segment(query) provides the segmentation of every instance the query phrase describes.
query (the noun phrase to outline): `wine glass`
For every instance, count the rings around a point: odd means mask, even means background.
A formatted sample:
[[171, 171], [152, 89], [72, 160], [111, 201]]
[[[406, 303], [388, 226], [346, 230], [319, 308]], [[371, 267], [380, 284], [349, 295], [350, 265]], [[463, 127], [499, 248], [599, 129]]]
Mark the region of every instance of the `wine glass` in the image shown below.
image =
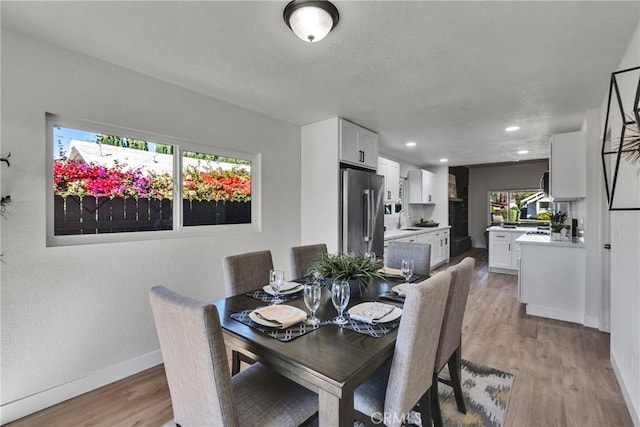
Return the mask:
[[275, 269], [270, 269], [270, 275], [269, 282], [275, 297], [271, 301], [271, 303], [276, 304], [283, 302], [284, 300], [280, 298], [279, 294], [284, 284], [284, 271]]
[[307, 319], [306, 324], [313, 326], [319, 325], [319, 320], [315, 314], [320, 304], [322, 287], [319, 282], [308, 282], [305, 283], [303, 292], [305, 304], [310, 311], [311, 317]]
[[409, 283], [410, 280], [413, 275], [414, 269], [414, 260], [412, 259], [403, 259], [401, 262], [401, 270], [405, 277], [406, 283]]
[[343, 316], [343, 312], [348, 304], [350, 296], [350, 287], [348, 281], [337, 281], [332, 284], [331, 292], [331, 296], [332, 302], [334, 306], [338, 312], [338, 316], [334, 320], [334, 324], [342, 325], [347, 323], [347, 319]]

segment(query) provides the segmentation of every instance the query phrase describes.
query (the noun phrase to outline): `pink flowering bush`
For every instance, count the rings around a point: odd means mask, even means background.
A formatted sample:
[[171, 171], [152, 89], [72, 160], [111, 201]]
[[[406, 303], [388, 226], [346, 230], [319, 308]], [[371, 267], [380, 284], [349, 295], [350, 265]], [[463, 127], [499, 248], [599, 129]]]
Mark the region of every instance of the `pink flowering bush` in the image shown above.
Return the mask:
[[247, 202], [251, 200], [251, 177], [249, 172], [242, 168], [238, 167], [228, 170], [209, 168], [199, 169], [194, 166], [187, 166], [184, 171], [183, 176], [183, 198], [188, 200], [209, 201], [230, 201]]
[[[123, 164], [116, 162], [112, 168], [103, 165], [66, 160], [55, 160], [53, 167], [53, 176], [54, 194], [62, 197], [75, 196], [107, 197], [112, 199], [118, 197], [123, 198], [173, 200], [173, 180], [170, 174], [150, 171], [145, 174], [142, 170], [128, 168]], [[183, 198], [188, 200], [209, 201], [226, 201], [247, 202], [251, 200], [251, 177], [249, 172], [239, 167], [228, 170], [208, 168], [202, 169], [190, 166], [185, 169], [183, 176]]]

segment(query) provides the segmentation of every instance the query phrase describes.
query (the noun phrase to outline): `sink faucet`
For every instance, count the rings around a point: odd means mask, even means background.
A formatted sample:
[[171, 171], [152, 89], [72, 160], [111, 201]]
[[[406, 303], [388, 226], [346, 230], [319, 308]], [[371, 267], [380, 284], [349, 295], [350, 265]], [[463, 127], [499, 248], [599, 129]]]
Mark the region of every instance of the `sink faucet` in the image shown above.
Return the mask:
[[399, 213], [398, 229], [401, 229], [402, 227], [402, 222], [403, 214], [407, 215], [406, 216], [406, 219], [411, 219], [411, 217], [408, 211], [404, 209], [401, 209]]

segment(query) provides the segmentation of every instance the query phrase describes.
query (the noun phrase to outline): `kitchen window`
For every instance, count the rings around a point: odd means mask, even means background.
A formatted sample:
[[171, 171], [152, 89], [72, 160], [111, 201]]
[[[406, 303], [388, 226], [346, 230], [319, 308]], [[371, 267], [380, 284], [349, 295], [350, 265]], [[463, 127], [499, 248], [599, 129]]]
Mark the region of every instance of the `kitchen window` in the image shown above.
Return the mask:
[[49, 162], [48, 207], [47, 242], [48, 246], [157, 238], [184, 235], [197, 228], [199, 232], [224, 228], [253, 228], [257, 222], [257, 211], [255, 207], [255, 178], [259, 156], [202, 146], [162, 136], [106, 125], [67, 119], [47, 114]]
[[489, 191], [489, 224], [508, 223], [536, 223], [549, 220], [549, 212], [551, 208], [551, 200], [542, 192], [538, 189], [533, 189], [529, 190], [511, 190]]

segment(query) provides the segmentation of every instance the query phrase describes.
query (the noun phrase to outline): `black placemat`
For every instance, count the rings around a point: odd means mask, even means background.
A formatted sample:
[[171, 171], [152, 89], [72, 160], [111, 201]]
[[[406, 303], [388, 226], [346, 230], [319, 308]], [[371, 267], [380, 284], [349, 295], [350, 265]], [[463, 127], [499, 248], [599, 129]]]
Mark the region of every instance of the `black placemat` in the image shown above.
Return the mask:
[[403, 296], [398, 295], [396, 292], [392, 291], [388, 291], [380, 295], [380, 298], [390, 300], [396, 302], [404, 303], [405, 301], [405, 297]]
[[254, 309], [244, 310], [244, 311], [231, 314], [231, 318], [274, 338], [284, 342], [290, 341], [307, 333], [311, 332], [328, 323], [325, 321], [321, 321], [318, 325], [314, 326], [308, 325], [304, 322], [299, 323], [288, 328], [283, 329], [268, 327], [257, 323], [250, 319], [249, 315]]
[[[393, 330], [399, 326], [401, 317], [395, 320], [390, 322], [371, 324], [364, 322], [354, 320], [349, 317], [347, 323], [343, 325], [338, 325], [342, 328], [347, 329], [376, 338], [382, 337]], [[345, 316], [349, 316], [346, 313]]]

